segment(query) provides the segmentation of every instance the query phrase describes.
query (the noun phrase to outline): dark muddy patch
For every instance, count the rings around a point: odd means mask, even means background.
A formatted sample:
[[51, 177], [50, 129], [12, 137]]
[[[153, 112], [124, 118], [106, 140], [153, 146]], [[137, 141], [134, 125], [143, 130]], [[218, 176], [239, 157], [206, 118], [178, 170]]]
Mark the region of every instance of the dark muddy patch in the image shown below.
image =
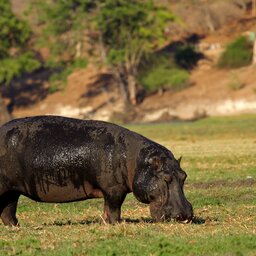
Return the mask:
[[251, 187], [256, 185], [256, 180], [252, 178], [246, 178], [248, 179], [232, 181], [224, 180], [219, 180], [207, 182], [201, 182], [188, 184], [188, 188], [205, 189], [207, 189], [217, 187], [229, 187], [233, 188], [244, 187]]

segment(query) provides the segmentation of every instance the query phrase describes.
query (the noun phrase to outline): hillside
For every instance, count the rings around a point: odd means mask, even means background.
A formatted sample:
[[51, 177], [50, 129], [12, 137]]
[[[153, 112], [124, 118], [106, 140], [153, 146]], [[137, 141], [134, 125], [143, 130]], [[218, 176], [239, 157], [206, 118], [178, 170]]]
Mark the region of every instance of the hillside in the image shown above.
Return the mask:
[[[256, 31], [256, 20], [247, 13], [247, 1], [240, 1], [240, 5], [234, 5], [226, 15], [221, 14], [227, 7], [224, 3], [218, 17], [215, 15], [216, 3], [222, 1], [201, 1], [205, 3], [199, 8], [187, 5], [183, 8], [174, 1], [167, 1], [171, 9], [182, 17], [190, 25], [183, 29], [170, 26], [170, 39], [182, 41], [192, 35], [197, 35], [198, 39], [196, 46], [204, 56], [195, 68], [191, 70], [190, 87], [177, 93], [167, 91], [161, 94], [157, 93], [149, 95], [128, 116], [117, 112], [123, 112], [117, 88], [113, 83], [104, 83], [110, 79], [106, 70], [99, 70], [92, 65], [84, 70], [79, 70], [70, 75], [65, 90], [51, 94], [46, 90], [49, 86], [47, 79], [47, 72], [35, 74], [33, 78], [23, 80], [19, 88], [14, 88], [4, 95], [11, 97], [11, 107], [13, 116], [18, 117], [41, 114], [53, 114], [84, 118], [98, 119], [129, 122], [144, 122], [165, 121], [177, 118], [191, 120], [206, 116], [217, 115], [228, 115], [232, 114], [256, 112], [256, 96], [255, 67], [251, 66], [233, 70], [220, 70], [216, 68], [216, 61], [226, 44], [239, 35], [252, 31]], [[239, 89], [234, 89], [230, 85], [234, 79], [241, 85]], [[16, 13], [20, 11], [24, 6], [19, 6], [19, 1], [14, 1]], [[197, 10], [191, 17], [187, 15], [192, 10]], [[197, 16], [201, 12], [201, 26]], [[208, 18], [207, 27], [202, 20]], [[208, 10], [211, 16], [207, 16]]]

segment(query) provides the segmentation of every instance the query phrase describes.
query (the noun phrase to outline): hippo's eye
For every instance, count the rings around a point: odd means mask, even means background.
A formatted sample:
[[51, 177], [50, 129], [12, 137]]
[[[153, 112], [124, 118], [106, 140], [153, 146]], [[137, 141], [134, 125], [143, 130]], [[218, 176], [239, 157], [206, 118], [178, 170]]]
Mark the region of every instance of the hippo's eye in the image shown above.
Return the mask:
[[154, 170], [160, 171], [162, 166], [162, 162], [160, 158], [155, 156], [156, 157], [151, 157], [148, 161], [151, 166], [152, 166]]
[[172, 181], [172, 176], [169, 174], [164, 174], [164, 180], [169, 183]]

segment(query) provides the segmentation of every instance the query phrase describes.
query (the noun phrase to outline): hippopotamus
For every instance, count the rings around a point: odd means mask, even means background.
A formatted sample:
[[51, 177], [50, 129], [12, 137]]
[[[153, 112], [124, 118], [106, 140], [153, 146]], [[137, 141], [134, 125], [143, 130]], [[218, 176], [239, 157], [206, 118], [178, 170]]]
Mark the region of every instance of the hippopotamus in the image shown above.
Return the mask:
[[74, 119], [58, 116], [36, 116], [16, 119], [3, 125], [0, 129], [0, 216], [5, 225], [15, 226], [19, 224], [15, 214], [19, 196], [22, 195], [39, 202], [60, 203], [77, 201], [95, 198], [104, 198], [104, 212], [103, 216], [106, 223], [115, 223], [120, 221], [121, 206], [127, 194], [132, 191], [137, 200], [150, 206], [150, 212], [154, 221], [161, 221], [173, 219], [179, 221], [190, 221], [193, 216], [192, 207], [184, 195], [183, 187], [187, 174], [180, 168], [180, 161], [176, 160], [172, 152], [163, 146], [145, 137], [120, 126], [111, 123], [99, 121]]

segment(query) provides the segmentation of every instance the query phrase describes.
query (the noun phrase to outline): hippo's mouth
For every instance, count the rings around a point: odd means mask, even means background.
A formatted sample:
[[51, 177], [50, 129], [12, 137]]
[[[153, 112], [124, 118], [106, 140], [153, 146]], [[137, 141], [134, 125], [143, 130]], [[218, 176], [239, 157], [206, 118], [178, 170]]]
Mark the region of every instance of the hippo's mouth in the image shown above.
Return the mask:
[[180, 214], [181, 215], [173, 215], [168, 208], [170, 207], [166, 207], [167, 209], [161, 205], [160, 206], [159, 202], [151, 202], [150, 205], [150, 214], [154, 221], [159, 222], [170, 221], [174, 221], [182, 223], [189, 223], [192, 221], [193, 217], [193, 215], [188, 216]]
[[162, 191], [162, 195], [157, 199], [151, 202], [150, 203], [150, 213], [153, 219], [158, 222], [168, 221], [172, 221], [173, 220], [178, 222], [187, 223], [191, 222], [193, 218], [193, 212], [191, 204], [188, 202], [184, 195], [182, 190], [179, 191], [179, 193], [173, 193], [168, 183], [166, 181], [166, 185], [164, 191]]

